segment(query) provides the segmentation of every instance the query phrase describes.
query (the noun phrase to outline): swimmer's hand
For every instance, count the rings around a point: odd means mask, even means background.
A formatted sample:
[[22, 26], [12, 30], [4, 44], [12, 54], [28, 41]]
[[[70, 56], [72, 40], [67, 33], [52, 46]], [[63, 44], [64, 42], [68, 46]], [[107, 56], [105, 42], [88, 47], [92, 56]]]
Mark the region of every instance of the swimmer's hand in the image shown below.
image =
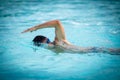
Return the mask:
[[26, 30], [25, 30], [22, 32], [20, 33], [32, 32], [36, 30], [36, 28], [32, 27], [34, 28], [30, 28]]

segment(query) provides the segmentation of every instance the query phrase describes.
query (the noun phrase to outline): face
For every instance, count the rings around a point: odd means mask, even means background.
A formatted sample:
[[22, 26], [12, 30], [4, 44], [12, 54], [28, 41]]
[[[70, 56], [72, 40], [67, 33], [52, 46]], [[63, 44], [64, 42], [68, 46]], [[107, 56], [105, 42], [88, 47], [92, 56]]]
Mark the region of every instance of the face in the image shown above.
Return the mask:
[[49, 44], [50, 42], [50, 41], [47, 37], [45, 40], [44, 39], [42, 43], [45, 43]]
[[45, 47], [44, 48], [49, 46], [50, 47], [54, 47], [54, 46], [47, 37], [45, 40], [44, 39], [41, 45], [41, 47]]

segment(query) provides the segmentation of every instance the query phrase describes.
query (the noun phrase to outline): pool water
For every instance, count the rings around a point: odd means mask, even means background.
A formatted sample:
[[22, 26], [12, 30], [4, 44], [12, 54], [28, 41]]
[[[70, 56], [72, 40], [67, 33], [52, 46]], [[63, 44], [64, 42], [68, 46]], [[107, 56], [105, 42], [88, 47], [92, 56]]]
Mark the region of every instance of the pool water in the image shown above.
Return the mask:
[[57, 54], [49, 50], [39, 47], [35, 47], [32, 43], [32, 39], [37, 35], [43, 35], [49, 37], [52, 42], [55, 36], [54, 29], [42, 29], [31, 33], [21, 34], [22, 31], [28, 28], [50, 20], [54, 20], [57, 19], [61, 21], [65, 29], [67, 40], [76, 45], [85, 47], [92, 46], [100, 47], [115, 48], [120, 48], [120, 1], [118, 0], [72, 0], [69, 1], [65, 0], [29, 0], [1, 0], [0, 3], [0, 59], [0, 80], [120, 80], [120, 55], [116, 54], [113, 55], [105, 53], [93, 53], [81, 54], [61, 53]]

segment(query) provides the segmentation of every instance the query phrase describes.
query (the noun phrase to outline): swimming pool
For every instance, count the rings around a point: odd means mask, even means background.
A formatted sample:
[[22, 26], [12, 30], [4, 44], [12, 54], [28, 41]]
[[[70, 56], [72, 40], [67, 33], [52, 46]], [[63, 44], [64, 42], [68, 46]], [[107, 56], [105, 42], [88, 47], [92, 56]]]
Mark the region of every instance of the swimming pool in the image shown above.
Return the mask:
[[1, 43], [0, 50], [0, 80], [97, 80], [120, 80], [120, 55], [115, 54], [115, 55], [100, 53], [75, 54], [65, 53], [61, 53], [57, 54], [49, 50], [43, 48], [32, 46], [32, 40], [35, 36], [40, 34], [49, 37], [51, 41], [54, 39], [54, 29], [44, 29], [31, 33], [21, 34], [22, 31], [28, 28], [47, 21], [57, 19], [61, 21], [64, 26], [67, 39], [72, 43], [76, 45], [85, 47], [88, 46], [106, 47], [113, 48], [120, 48], [120, 6], [120, 2], [116, 0], [112, 0], [108, 1], [108, 0], [103, 1], [99, 0], [96, 1], [92, 0], [84, 0], [86, 1], [78, 0], [71, 1], [61, 0], [57, 1], [47, 0], [34, 0], [29, 1], [17, 0], [8, 0], [4, 1], [0, 1], [0, 45]]

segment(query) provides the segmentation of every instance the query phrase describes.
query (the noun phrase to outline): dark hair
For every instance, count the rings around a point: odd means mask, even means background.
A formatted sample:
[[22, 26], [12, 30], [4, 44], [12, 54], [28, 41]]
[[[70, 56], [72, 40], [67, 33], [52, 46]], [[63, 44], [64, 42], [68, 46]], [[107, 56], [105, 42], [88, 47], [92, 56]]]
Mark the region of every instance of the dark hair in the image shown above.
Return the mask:
[[37, 36], [33, 39], [34, 45], [39, 46], [40, 46], [40, 42], [41, 43], [47, 38], [45, 36], [39, 35]]

